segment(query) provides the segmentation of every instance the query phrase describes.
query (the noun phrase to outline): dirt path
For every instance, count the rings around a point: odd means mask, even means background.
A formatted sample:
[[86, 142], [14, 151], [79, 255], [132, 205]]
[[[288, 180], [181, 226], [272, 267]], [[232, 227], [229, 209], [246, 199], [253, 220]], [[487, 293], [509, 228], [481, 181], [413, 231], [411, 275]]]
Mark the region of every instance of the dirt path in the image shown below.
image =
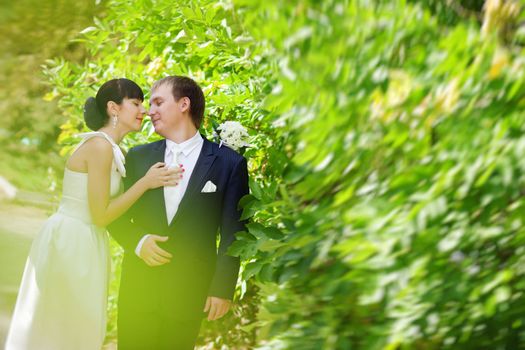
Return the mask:
[[23, 200], [18, 202], [0, 202], [0, 344], [4, 344], [19, 285], [32, 239], [35, 236], [51, 209], [49, 204], [46, 209], [45, 196], [38, 194], [25, 193], [21, 196]]

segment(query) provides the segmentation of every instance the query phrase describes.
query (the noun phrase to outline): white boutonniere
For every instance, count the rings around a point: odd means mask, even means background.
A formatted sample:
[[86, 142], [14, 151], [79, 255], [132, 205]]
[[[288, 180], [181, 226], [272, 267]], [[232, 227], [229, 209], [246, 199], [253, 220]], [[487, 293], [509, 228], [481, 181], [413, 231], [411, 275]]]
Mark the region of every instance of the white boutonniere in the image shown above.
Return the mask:
[[246, 141], [249, 139], [249, 135], [245, 127], [238, 122], [234, 121], [227, 121], [217, 126], [218, 135], [220, 139], [219, 148], [223, 145], [233, 149], [233, 150], [238, 151], [245, 147], [249, 147], [251, 145]]

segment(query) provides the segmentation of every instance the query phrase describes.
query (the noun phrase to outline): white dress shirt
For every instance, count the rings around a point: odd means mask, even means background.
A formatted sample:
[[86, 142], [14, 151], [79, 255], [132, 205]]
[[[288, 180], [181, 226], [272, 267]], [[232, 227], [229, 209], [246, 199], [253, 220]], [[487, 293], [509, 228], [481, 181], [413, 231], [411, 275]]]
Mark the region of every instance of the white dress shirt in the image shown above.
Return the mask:
[[[164, 159], [166, 164], [170, 167], [175, 167], [182, 163], [185, 170], [182, 177], [177, 186], [164, 186], [164, 196], [166, 208], [166, 213], [168, 224], [170, 224], [176, 213], [186, 190], [192, 173], [195, 167], [198, 158], [201, 152], [204, 141], [198, 130], [193, 137], [179, 144], [166, 138], [166, 147]], [[146, 234], [139, 242], [135, 250], [136, 255], [140, 257], [140, 251], [145, 240], [150, 234]]]

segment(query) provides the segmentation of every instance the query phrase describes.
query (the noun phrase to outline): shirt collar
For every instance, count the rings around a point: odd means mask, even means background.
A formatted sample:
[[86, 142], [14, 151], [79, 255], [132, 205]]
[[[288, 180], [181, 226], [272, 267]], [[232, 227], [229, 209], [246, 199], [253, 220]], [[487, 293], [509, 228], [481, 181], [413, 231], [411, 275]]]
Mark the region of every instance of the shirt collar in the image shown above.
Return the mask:
[[179, 144], [178, 144], [172, 140], [166, 139], [166, 151], [176, 149], [181, 151], [184, 155], [184, 156], [188, 156], [196, 147], [203, 143], [203, 139], [198, 130], [195, 135], [189, 139]]

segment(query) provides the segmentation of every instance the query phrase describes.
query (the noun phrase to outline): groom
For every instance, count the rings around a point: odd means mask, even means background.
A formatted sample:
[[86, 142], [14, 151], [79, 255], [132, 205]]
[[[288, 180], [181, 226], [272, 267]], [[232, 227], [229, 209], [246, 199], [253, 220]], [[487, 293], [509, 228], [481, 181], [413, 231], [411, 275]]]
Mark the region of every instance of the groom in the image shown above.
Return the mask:
[[[164, 162], [169, 166], [182, 166], [185, 173], [176, 187], [162, 187], [146, 192], [127, 213], [109, 227], [109, 231], [125, 251], [122, 267], [118, 312], [118, 350], [143, 349], [171, 349], [180, 350], [193, 349], [202, 318], [207, 314], [208, 320], [217, 320], [230, 309], [239, 270], [239, 259], [225, 253], [235, 238], [234, 234], [245, 229], [238, 208], [239, 199], [249, 192], [246, 160], [235, 151], [206, 140], [198, 131], [203, 118], [205, 102], [202, 90], [192, 79], [180, 76], [169, 76], [158, 81], [152, 86], [150, 115], [156, 132], [166, 139], [130, 149], [126, 159], [127, 177], [123, 180], [126, 189], [133, 185], [155, 162]], [[220, 233], [220, 243], [217, 251], [217, 237]]]

